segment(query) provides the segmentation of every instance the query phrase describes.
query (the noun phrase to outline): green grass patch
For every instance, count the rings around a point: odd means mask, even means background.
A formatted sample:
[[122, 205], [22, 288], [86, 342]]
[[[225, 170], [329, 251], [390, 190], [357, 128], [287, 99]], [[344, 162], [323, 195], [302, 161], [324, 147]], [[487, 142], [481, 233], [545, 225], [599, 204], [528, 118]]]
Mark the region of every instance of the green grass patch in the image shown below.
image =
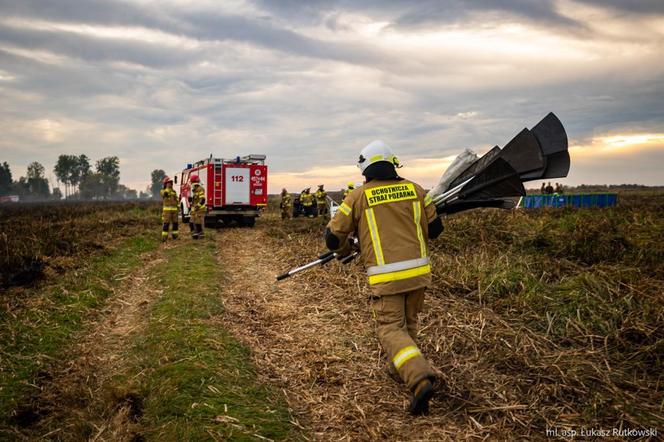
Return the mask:
[[[132, 355], [139, 363], [133, 372], [145, 373], [137, 381], [137, 388], [144, 399], [144, 409], [140, 423], [143, 435], [149, 440], [209, 440], [213, 437], [225, 440], [258, 440], [259, 436], [277, 440], [298, 438], [291, 425], [287, 404], [278, 389], [258, 383], [249, 350], [226, 332], [221, 321], [222, 305], [220, 296], [223, 271], [215, 256], [215, 243], [208, 240], [194, 243], [182, 244], [166, 251], [166, 261], [155, 269], [157, 280], [164, 291], [149, 313], [145, 330], [137, 336]], [[125, 379], [117, 379], [117, 383], [133, 383], [127, 374]]]
[[155, 249], [158, 244], [156, 235], [141, 235], [126, 240], [108, 255], [93, 257], [89, 265], [63, 275], [57, 284], [42, 285], [18, 293], [28, 299], [28, 304], [15, 308], [0, 306], [0, 412], [0, 423], [6, 423], [5, 419], [33, 392], [37, 392], [40, 379], [47, 371], [52, 361], [58, 358], [76, 332], [84, 326], [84, 320], [95, 313], [121, 282], [122, 277], [141, 265], [141, 254]]

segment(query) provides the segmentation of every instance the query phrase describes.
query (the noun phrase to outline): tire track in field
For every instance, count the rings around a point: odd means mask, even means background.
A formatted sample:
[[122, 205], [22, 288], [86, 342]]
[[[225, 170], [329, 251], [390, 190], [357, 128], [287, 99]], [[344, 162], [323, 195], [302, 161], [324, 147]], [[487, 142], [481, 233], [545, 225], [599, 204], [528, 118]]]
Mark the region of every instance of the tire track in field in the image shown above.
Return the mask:
[[32, 399], [29, 405], [42, 417], [36, 424], [21, 431], [17, 436], [27, 440], [37, 437], [64, 440], [131, 441], [141, 437], [138, 422], [142, 412], [142, 397], [127, 387], [118, 387], [112, 378], [125, 373], [129, 363], [125, 358], [133, 336], [140, 330], [148, 308], [164, 292], [156, 287], [151, 271], [164, 261], [164, 249], [176, 246], [169, 243], [141, 256], [142, 264], [125, 274], [119, 274], [114, 277], [124, 282], [113, 290], [113, 295], [101, 309], [73, 340], [72, 347], [65, 350], [61, 359], [47, 373], [38, 393]]
[[[238, 339], [246, 343], [253, 351], [252, 357], [262, 380], [276, 384], [284, 391], [294, 416], [294, 421], [316, 440], [410, 440], [414, 439], [441, 440], [458, 439], [466, 434], [449, 415], [445, 408], [433, 403], [431, 417], [413, 418], [404, 411], [410, 398], [404, 387], [397, 384], [388, 377], [368, 306], [366, 289], [359, 284], [356, 274], [337, 266], [313, 270], [278, 283], [274, 277], [289, 267], [289, 251], [300, 247], [295, 238], [280, 239], [271, 237], [270, 224], [280, 222], [266, 216], [252, 229], [225, 229], [218, 236], [220, 258], [227, 277], [221, 294], [225, 305], [225, 322]], [[307, 245], [312, 257], [321, 245]]]

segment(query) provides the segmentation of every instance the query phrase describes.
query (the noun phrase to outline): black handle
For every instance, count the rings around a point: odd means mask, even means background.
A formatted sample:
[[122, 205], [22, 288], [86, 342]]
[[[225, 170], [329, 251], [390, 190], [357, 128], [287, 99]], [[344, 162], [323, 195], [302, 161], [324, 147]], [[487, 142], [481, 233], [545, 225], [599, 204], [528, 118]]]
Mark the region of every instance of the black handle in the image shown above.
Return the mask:
[[284, 279], [289, 277], [291, 275], [288, 272], [277, 276], [276, 279], [278, 281], [280, 281]]
[[329, 254], [323, 258], [321, 258], [321, 262], [320, 264], [322, 265], [335, 259], [334, 253], [331, 253]]
[[343, 258], [340, 262], [343, 264], [347, 264], [353, 260], [356, 256], [354, 253]]
[[335, 253], [331, 251], [329, 251], [327, 252], [322, 254], [317, 258], [322, 259], [324, 259], [328, 257], [329, 256], [331, 256]]

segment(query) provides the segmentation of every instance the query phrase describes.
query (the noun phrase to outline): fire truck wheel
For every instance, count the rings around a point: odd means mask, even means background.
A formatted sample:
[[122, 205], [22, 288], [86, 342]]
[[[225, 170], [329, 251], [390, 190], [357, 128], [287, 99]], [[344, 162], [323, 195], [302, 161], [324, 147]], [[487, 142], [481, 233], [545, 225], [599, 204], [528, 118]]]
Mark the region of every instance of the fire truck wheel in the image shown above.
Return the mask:
[[245, 216], [244, 218], [243, 216], [240, 222], [241, 225], [249, 227], [253, 227], [255, 224], [255, 222], [256, 218], [252, 216]]

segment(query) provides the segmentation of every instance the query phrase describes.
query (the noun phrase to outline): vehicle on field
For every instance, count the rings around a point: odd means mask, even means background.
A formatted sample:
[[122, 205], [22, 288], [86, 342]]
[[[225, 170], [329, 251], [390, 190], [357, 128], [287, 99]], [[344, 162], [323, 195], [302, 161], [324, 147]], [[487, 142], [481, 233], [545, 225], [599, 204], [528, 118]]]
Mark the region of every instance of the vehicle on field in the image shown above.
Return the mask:
[[240, 225], [253, 226], [262, 209], [267, 206], [267, 166], [265, 162], [266, 156], [253, 154], [232, 159], [226, 159], [210, 157], [187, 166], [179, 175], [180, 197], [180, 211], [183, 223], [189, 223], [191, 197], [191, 177], [197, 175], [205, 191], [207, 206], [207, 212], [205, 218], [205, 225], [212, 228], [220, 223], [226, 224], [235, 221]]

